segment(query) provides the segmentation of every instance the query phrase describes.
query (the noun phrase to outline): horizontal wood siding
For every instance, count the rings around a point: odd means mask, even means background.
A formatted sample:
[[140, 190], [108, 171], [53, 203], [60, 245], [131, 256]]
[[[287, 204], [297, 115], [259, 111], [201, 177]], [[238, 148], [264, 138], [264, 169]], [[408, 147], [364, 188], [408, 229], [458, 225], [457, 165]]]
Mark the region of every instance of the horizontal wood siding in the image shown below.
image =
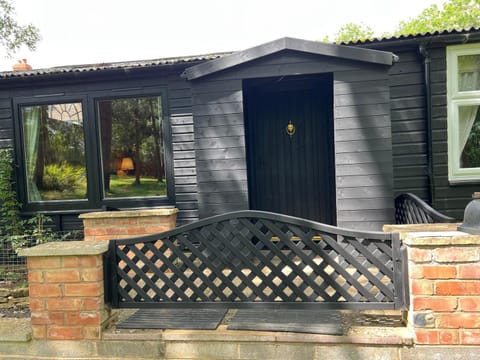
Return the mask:
[[0, 97], [0, 148], [9, 148], [13, 147], [13, 123], [12, 118], [11, 99], [7, 97]]
[[[175, 190], [175, 204], [180, 210], [176, 221], [180, 224], [197, 220], [199, 216], [197, 194], [196, 160], [193, 130], [192, 101], [190, 83], [180, 77], [184, 69], [180, 67], [172, 67], [165, 70], [149, 74], [132, 72], [114, 77], [98, 72], [95, 78], [82, 81], [78, 78], [71, 78], [67, 81], [61, 79], [47, 80], [37, 85], [20, 86], [0, 90], [0, 147], [13, 146], [13, 120], [12, 98], [17, 97], [30, 97], [47, 94], [64, 94], [68, 96], [81, 96], [85, 94], [94, 95], [101, 92], [105, 96], [105, 91], [116, 89], [131, 89], [157, 87], [163, 87], [167, 89], [168, 105], [167, 113], [170, 117], [172, 141]], [[77, 220], [77, 214], [59, 215], [57, 211], [55, 217], [59, 229], [65, 230], [82, 229], [82, 222]], [[65, 210], [72, 210], [65, 203]]]
[[[384, 48], [379, 44], [376, 48], [394, 51], [399, 57], [400, 61], [393, 66], [389, 72], [389, 79], [391, 95], [394, 172], [394, 184], [395, 194], [406, 192], [412, 192], [431, 203], [433, 207], [446, 214], [461, 220], [464, 214], [464, 209], [470, 200], [473, 192], [478, 191], [478, 183], [461, 184], [451, 185], [448, 180], [448, 146], [447, 142], [446, 45], [456, 45], [451, 42], [447, 44], [436, 43], [427, 49], [431, 60], [430, 66], [431, 112], [431, 133], [427, 134], [427, 119], [424, 66], [422, 57], [418, 51], [418, 44], [398, 49]], [[432, 175], [429, 179], [428, 141], [431, 141]]]
[[393, 161], [394, 187], [395, 195], [406, 192], [412, 192], [426, 201], [430, 201], [428, 158], [427, 116], [426, 107], [424, 75], [422, 60], [416, 48], [410, 48], [396, 53], [400, 60], [392, 66], [389, 72], [390, 97], [392, 129]]
[[201, 218], [232, 211], [248, 209], [248, 194], [247, 173], [245, 149], [245, 134], [243, 116], [242, 81], [238, 79], [221, 79], [192, 82], [194, 126], [198, 185], [199, 213]]
[[334, 113], [336, 172], [337, 217], [338, 226], [356, 229], [369, 230], [380, 230], [383, 225], [393, 221], [393, 183], [392, 148], [388, 78], [386, 67], [358, 66], [356, 70], [338, 72], [334, 74]]
[[335, 132], [337, 216], [339, 225], [359, 229], [380, 229], [382, 225], [393, 221], [392, 158], [390, 111], [389, 101], [390, 97], [387, 79], [387, 68], [353, 61], [347, 61], [295, 52], [286, 51], [280, 54], [270, 55], [235, 68], [192, 81], [193, 105], [200, 215], [204, 217], [223, 212], [248, 208], [248, 194], [242, 99], [242, 79], [322, 73], [334, 73]]
[[179, 71], [171, 74], [167, 78], [169, 111], [171, 127], [174, 168], [175, 196], [176, 206], [179, 210], [177, 218], [177, 224], [179, 225], [199, 219], [197, 192], [197, 178], [195, 152], [192, 107], [192, 97], [190, 84], [179, 76]]

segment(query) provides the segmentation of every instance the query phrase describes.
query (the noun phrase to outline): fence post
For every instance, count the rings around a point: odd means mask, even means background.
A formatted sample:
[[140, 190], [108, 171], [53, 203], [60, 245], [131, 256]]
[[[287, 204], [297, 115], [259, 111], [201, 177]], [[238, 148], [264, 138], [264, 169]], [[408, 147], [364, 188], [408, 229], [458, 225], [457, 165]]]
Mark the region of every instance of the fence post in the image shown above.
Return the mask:
[[55, 242], [43, 244], [35, 247], [21, 250], [20, 256], [27, 256], [27, 261], [30, 303], [33, 338], [39, 340], [69, 340], [100, 339], [103, 326], [108, 318], [109, 312], [105, 305], [104, 296], [104, 272], [103, 255], [108, 251], [108, 242], [95, 242], [71, 241], [69, 242]]

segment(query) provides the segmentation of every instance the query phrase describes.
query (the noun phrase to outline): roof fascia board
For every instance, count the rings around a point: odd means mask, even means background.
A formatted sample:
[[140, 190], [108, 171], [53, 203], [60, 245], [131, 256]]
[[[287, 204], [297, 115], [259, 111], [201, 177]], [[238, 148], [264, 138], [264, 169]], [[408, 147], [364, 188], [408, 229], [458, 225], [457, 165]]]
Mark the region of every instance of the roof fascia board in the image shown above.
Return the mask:
[[340, 58], [357, 61], [373, 63], [383, 65], [392, 65], [397, 58], [394, 54], [390, 52], [367, 49], [349, 46], [340, 45], [311, 41], [288, 38], [286, 38], [288, 49], [312, 53], [315, 54]]
[[235, 52], [222, 58], [213, 60], [194, 66], [187, 68], [182, 75], [184, 77], [188, 80], [192, 80], [219, 71], [239, 65], [246, 62], [254, 60], [285, 49], [285, 38], [283, 38], [247, 49], [242, 51]]
[[187, 68], [182, 75], [188, 80], [194, 80], [204, 76], [242, 64], [284, 50], [291, 50], [319, 55], [328, 56], [383, 65], [392, 65], [396, 60], [396, 56], [390, 52], [368, 49], [351, 46], [337, 45], [286, 37], [241, 51], [235, 52], [224, 57], [209, 61]]

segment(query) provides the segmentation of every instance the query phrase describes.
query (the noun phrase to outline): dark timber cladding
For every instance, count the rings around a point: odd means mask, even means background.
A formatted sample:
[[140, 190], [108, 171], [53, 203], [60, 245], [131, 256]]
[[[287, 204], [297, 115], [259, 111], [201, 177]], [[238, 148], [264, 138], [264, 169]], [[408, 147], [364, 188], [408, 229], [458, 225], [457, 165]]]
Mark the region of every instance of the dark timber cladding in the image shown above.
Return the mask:
[[[22, 78], [18, 81], [8, 80], [13, 85], [0, 87], [0, 148], [13, 147], [13, 128], [14, 120], [12, 99], [19, 98], [37, 99], [42, 100], [61, 101], [64, 96], [71, 98], [80, 98], [85, 95], [94, 96], [105, 96], [108, 91], [110, 96], [115, 96], [124, 89], [132, 91], [133, 96], [136, 91], [152, 92], [159, 88], [164, 89], [167, 100], [167, 115], [170, 119], [173, 166], [174, 200], [168, 204], [157, 204], [147, 203], [143, 206], [153, 206], [174, 205], [179, 208], [178, 223], [180, 224], [198, 219], [197, 190], [195, 155], [193, 136], [192, 101], [190, 84], [179, 76], [184, 69], [185, 65], [171, 66], [159, 69], [143, 69], [126, 71], [90, 72], [79, 74], [65, 74], [34, 76]], [[69, 202], [65, 202], [64, 207], [48, 214], [54, 214], [59, 230], [81, 229], [82, 224], [78, 217], [79, 212], [92, 211], [98, 211], [98, 208], [89, 208], [88, 204], [80, 208], [73, 209]], [[117, 207], [122, 208], [120, 203]]]
[[380, 229], [383, 224], [393, 221], [393, 183], [392, 152], [389, 95], [387, 69], [370, 66], [353, 70], [334, 73], [334, 95], [336, 178], [337, 200], [337, 221], [339, 226], [350, 228], [367, 229]]
[[[371, 51], [363, 53], [349, 52], [358, 49], [293, 39], [281, 39], [267, 44], [189, 68], [183, 74], [192, 83], [193, 110], [200, 217], [249, 208], [248, 178], [244, 120], [244, 82], [250, 79], [270, 78], [280, 80], [288, 76], [304, 76], [316, 74], [330, 74], [333, 80], [330, 90], [333, 94], [334, 164], [330, 176], [334, 177], [336, 204], [336, 217], [338, 226], [361, 229], [380, 229], [382, 225], [393, 221], [393, 188], [392, 149], [388, 78], [387, 72], [395, 57], [392, 53]], [[320, 202], [326, 199], [315, 199]]]
[[394, 187], [396, 195], [407, 192], [412, 192], [426, 200], [430, 199], [427, 150], [428, 144], [426, 114], [425, 105], [426, 101], [425, 96], [424, 72], [421, 57], [417, 49], [409, 47], [396, 53], [399, 57], [399, 61], [393, 65], [389, 71], [390, 97], [392, 125], [394, 176]]
[[447, 132], [447, 80], [446, 51], [446, 47], [429, 48], [429, 52], [431, 59], [431, 67], [430, 71], [431, 79], [431, 91], [432, 107], [431, 111], [432, 127], [431, 140], [432, 144], [433, 184], [433, 196], [432, 203], [434, 207], [442, 212], [458, 219], [463, 219], [465, 206], [471, 199], [471, 195], [478, 190], [478, 182], [453, 185], [449, 183], [448, 176], [448, 155]]
[[[451, 45], [478, 42], [479, 36], [478, 30], [466, 30], [459, 33], [455, 31], [445, 32], [440, 36], [432, 37], [428, 35], [415, 37], [406, 42], [379, 42], [366, 45], [372, 48], [395, 51], [400, 59], [389, 70], [390, 97], [392, 124], [394, 179], [394, 191], [396, 195], [406, 192], [411, 192], [430, 203], [441, 212], [457, 219], [463, 219], [465, 205], [471, 200], [472, 193], [478, 190], [477, 182], [451, 185], [448, 179], [447, 107], [447, 77], [446, 48]], [[431, 122], [429, 131], [429, 117]]]

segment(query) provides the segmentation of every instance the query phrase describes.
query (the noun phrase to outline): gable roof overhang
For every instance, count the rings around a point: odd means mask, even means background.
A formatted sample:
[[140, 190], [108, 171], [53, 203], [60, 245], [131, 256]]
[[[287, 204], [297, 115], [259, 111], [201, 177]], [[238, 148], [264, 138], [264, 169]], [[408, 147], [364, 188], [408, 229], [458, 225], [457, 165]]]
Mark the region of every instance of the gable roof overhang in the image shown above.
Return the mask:
[[289, 50], [331, 57], [339, 59], [351, 60], [389, 66], [399, 59], [397, 56], [390, 52], [362, 48], [342, 45], [331, 44], [286, 37], [241, 51], [235, 52], [229, 55], [190, 67], [185, 70], [182, 76], [188, 80], [193, 80], [224, 70], [270, 55], [285, 50]]

